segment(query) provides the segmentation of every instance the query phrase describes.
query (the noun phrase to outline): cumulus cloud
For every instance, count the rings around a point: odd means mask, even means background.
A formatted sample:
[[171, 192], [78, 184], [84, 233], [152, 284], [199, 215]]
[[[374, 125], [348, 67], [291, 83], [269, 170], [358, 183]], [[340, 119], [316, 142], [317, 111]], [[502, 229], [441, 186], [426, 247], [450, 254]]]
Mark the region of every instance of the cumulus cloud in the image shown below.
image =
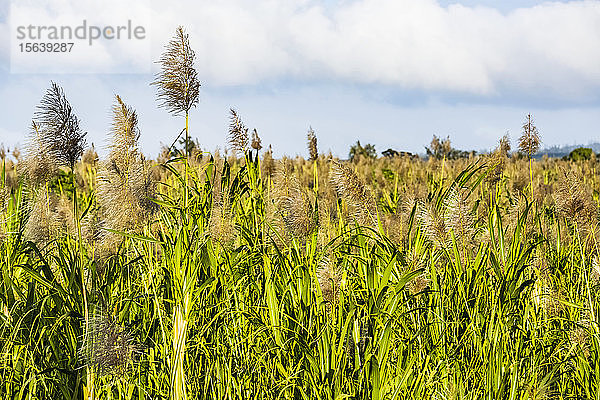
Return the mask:
[[[269, 80], [303, 80], [314, 81], [333, 80], [342, 82], [390, 85], [408, 89], [458, 92], [476, 95], [494, 96], [507, 90], [578, 99], [597, 96], [600, 83], [600, 1], [549, 2], [504, 13], [489, 7], [469, 7], [458, 4], [443, 6], [436, 0], [359, 0], [328, 2], [321, 0], [230, 0], [187, 2], [175, 0], [166, 5], [155, 0], [144, 4], [152, 22], [148, 30], [152, 43], [151, 56], [155, 61], [178, 25], [184, 25], [189, 31], [198, 56], [198, 67], [203, 80], [214, 85], [254, 85]], [[87, 13], [104, 17], [137, 18], [141, 2], [137, 2], [137, 11], [123, 4], [106, 7], [105, 3], [62, 0], [45, 4], [25, 0], [19, 6], [22, 12], [29, 10], [41, 19], [40, 13], [79, 15]], [[107, 50], [99, 45], [95, 55], [99, 65], [106, 64]], [[120, 50], [139, 58], [149, 49], [135, 55], [129, 46]], [[80, 57], [95, 57], [89, 51]]]
[[[224, 0], [217, 2], [199, 2], [192, 6], [176, 3], [171, 12], [155, 11], [154, 38], [168, 37], [176, 25], [183, 23], [189, 28], [193, 43], [199, 56], [198, 66], [206, 80], [219, 85], [250, 85], [273, 79], [336, 80], [360, 83], [375, 83], [413, 89], [461, 92], [478, 95], [495, 95], [505, 89], [534, 91], [543, 94], [575, 98], [595, 95], [600, 85], [600, 1], [586, 1], [545, 3], [504, 13], [488, 7], [468, 7], [457, 4], [444, 7], [434, 0], [359, 0], [338, 2], [328, 7], [321, 1], [295, 0], [257, 0], [250, 3], [243, 0]], [[155, 40], [154, 53], [161, 52]]]
[[[249, 126], [257, 127], [266, 143], [272, 143], [278, 153], [294, 154], [303, 148], [308, 124], [316, 128], [321, 146], [341, 155], [358, 138], [377, 144], [380, 151], [388, 146], [420, 152], [433, 133], [451, 136], [460, 148], [489, 147], [507, 130], [517, 133], [524, 114], [533, 112], [547, 144], [560, 144], [567, 140], [584, 141], [597, 136], [600, 90], [600, 1], [542, 3], [531, 7], [499, 11], [491, 7], [471, 6], [426, 0], [202, 0], [195, 3], [173, 0], [167, 8], [163, 1], [136, 2], [139, 12], [128, 3], [115, 3], [106, 9], [106, 2], [58, 0], [43, 2], [39, 0], [14, 0], [22, 10], [33, 9], [32, 16], [43, 18], [55, 14], [64, 20], [96, 16], [105, 21], [133, 19], [147, 12], [148, 48], [110, 48], [104, 43], [96, 51], [74, 53], [78, 63], [94, 62], [100, 69], [110, 65], [112, 52], [143, 65], [157, 59], [178, 25], [185, 25], [197, 55], [197, 67], [203, 85], [200, 104], [192, 118], [192, 132], [208, 150], [224, 143], [229, 106], [238, 107]], [[7, 99], [0, 110], [0, 142], [12, 145], [22, 142], [34, 110], [51, 78], [60, 82], [89, 130], [88, 139], [101, 149], [110, 121], [110, 105], [118, 92], [140, 112], [144, 150], [155, 155], [161, 142], [170, 144], [181, 128], [181, 121], [156, 108], [154, 88], [149, 87], [151, 74], [129, 75], [4, 75], [0, 72], [0, 98]], [[0, 22], [0, 34], [4, 38], [11, 36], [10, 17]], [[9, 60], [10, 40], [0, 40], [0, 51], [5, 62]]]

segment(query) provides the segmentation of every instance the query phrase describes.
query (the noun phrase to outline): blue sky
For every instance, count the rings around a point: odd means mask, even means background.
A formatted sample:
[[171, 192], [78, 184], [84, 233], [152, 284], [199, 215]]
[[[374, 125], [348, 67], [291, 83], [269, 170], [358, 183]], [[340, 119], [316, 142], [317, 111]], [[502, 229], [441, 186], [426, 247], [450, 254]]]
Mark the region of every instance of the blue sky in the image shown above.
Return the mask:
[[[375, 144], [379, 152], [389, 147], [421, 153], [433, 134], [450, 137], [455, 146], [464, 149], [490, 149], [507, 131], [515, 142], [525, 115], [532, 112], [546, 146], [600, 141], [600, 1], [542, 2], [535, 1], [359, 0], [230, 0], [187, 2], [175, 0], [167, 11], [159, 1], [138, 3], [148, 11], [149, 59], [156, 60], [179, 23], [189, 31], [191, 44], [196, 49], [198, 74], [202, 83], [200, 103], [191, 113], [191, 132], [207, 150], [225, 147], [229, 107], [235, 107], [249, 127], [258, 129], [264, 144], [271, 144], [277, 155], [306, 155], [306, 131], [311, 125], [317, 133], [320, 150], [346, 157], [349, 146], [358, 139]], [[31, 74], [11, 73], [10, 51], [15, 45], [8, 0], [0, 0], [0, 142], [10, 146], [25, 143], [32, 114], [51, 79], [61, 84], [88, 132], [88, 140], [102, 151], [110, 124], [110, 108], [116, 93], [139, 111], [142, 150], [154, 156], [162, 143], [170, 143], [181, 129], [182, 121], [157, 108], [151, 74], [82, 73]], [[18, 3], [27, 14], [60, 13], [95, 16], [95, 2], [68, 0], [51, 2], [22, 0]], [[133, 18], [132, 2], [110, 10], [119, 18]]]

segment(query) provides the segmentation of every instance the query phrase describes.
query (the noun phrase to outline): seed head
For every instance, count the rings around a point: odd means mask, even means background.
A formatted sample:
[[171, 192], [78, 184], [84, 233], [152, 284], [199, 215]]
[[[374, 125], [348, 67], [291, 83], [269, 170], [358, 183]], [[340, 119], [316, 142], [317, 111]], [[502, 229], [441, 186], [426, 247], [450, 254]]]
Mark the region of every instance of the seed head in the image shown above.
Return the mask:
[[94, 146], [93, 144], [92, 147], [87, 149], [83, 154], [82, 157], [82, 161], [83, 163], [91, 166], [95, 166], [97, 163], [99, 158]]
[[44, 137], [48, 132], [43, 132], [40, 126], [34, 121], [32, 121], [31, 133], [26, 148], [26, 155], [24, 163], [25, 174], [34, 187], [45, 183], [58, 173], [58, 162], [53, 151], [51, 151], [47, 142]]
[[499, 141], [499, 143], [494, 152], [490, 155], [489, 162], [493, 168], [489, 173], [486, 178], [487, 182], [493, 185], [500, 181], [502, 177], [506, 165], [508, 154], [511, 148], [510, 141], [508, 134], [505, 134]]
[[110, 154], [110, 158], [118, 162], [121, 169], [124, 170], [133, 162], [138, 155], [138, 141], [140, 136], [140, 132], [138, 126], [138, 119], [136, 111], [131, 107], [125, 104], [117, 94], [116, 101], [112, 106], [113, 118], [111, 126], [110, 134], [112, 141], [109, 146]]
[[18, 146], [15, 146], [12, 152], [12, 154], [16, 161], [18, 162], [20, 159], [21, 152]]
[[464, 188], [454, 187], [448, 194], [444, 202], [445, 209], [444, 212], [444, 225], [448, 231], [448, 233], [452, 230], [456, 239], [459, 241], [470, 241], [475, 232], [474, 225], [474, 219], [468, 199], [468, 190]]
[[228, 245], [232, 243], [235, 238], [235, 231], [234, 216], [231, 207], [229, 192], [227, 188], [223, 189], [221, 182], [221, 174], [217, 172], [213, 186], [213, 202], [209, 221], [208, 232], [210, 237], [223, 245]]
[[508, 157], [508, 153], [511, 151], [510, 137], [507, 132], [499, 141], [498, 146], [496, 150], [499, 154], [505, 157]]
[[229, 139], [230, 147], [237, 155], [245, 153], [248, 147], [248, 128], [244, 124], [238, 114], [237, 111], [232, 108], [231, 107], [230, 112]]
[[195, 53], [190, 46], [189, 41], [189, 35], [184, 31], [183, 27], [179, 26], [173, 38], [166, 47], [165, 51], [158, 62], [161, 66], [161, 70], [157, 75], [155, 80], [152, 84], [158, 87], [158, 96], [159, 106], [165, 108], [174, 115], [178, 115], [189, 112], [189, 110], [197, 105], [199, 98], [199, 92], [200, 84], [197, 77], [197, 72], [194, 67], [195, 57]]
[[523, 128], [523, 132], [519, 140], [519, 147], [520, 151], [530, 157], [535, 154], [539, 150], [540, 144], [540, 138], [539, 133], [537, 128], [533, 122], [532, 116], [528, 114], [522, 128]]
[[573, 171], [564, 169], [561, 169], [559, 184], [554, 195], [557, 213], [561, 216], [585, 225], [593, 222], [597, 214], [597, 208], [590, 193], [587, 190], [585, 186]]
[[420, 202], [418, 209], [418, 219], [421, 224], [421, 228], [426, 238], [433, 243], [439, 248], [446, 246], [447, 238], [447, 233], [448, 231], [445, 224], [445, 219], [443, 216], [443, 211], [437, 209], [434, 203], [426, 203]]
[[81, 358], [100, 375], [112, 375], [124, 373], [129, 363], [134, 361], [141, 352], [141, 346], [136, 343], [132, 334], [118, 324], [114, 319], [100, 311], [91, 316], [85, 327], [85, 333], [80, 351]]
[[404, 238], [404, 221], [401, 215], [397, 214], [384, 214], [382, 221], [386, 231], [387, 235], [392, 241], [398, 245], [401, 243]]
[[55, 213], [55, 220], [56, 220], [60, 230], [64, 234], [72, 237], [76, 237], [77, 231], [74, 221], [73, 206], [72, 201], [68, 199], [65, 195], [61, 195], [58, 199], [54, 213]]
[[137, 117], [135, 111], [123, 103], [117, 95], [117, 100], [113, 108], [112, 141], [109, 147], [110, 151], [108, 159], [100, 164], [97, 185], [98, 200], [106, 227], [120, 231], [125, 231], [133, 229], [142, 224], [152, 216], [158, 207], [152, 200], [156, 194], [156, 183], [151, 166], [138, 151], [138, 144], [139, 132], [137, 126]]
[[354, 219], [358, 224], [366, 226], [377, 226], [377, 209], [374, 197], [365, 185], [359, 178], [353, 169], [342, 163], [337, 161], [332, 161], [331, 170], [331, 180], [339, 196], [345, 200], [351, 210], [352, 215]]
[[429, 285], [431, 281], [431, 280], [427, 278], [425, 274], [421, 274], [414, 278], [409, 282], [406, 285], [407, 288], [412, 295], [415, 295], [420, 293], [424, 291]]
[[31, 207], [27, 213], [27, 221], [25, 226], [24, 235], [26, 239], [35, 243], [40, 247], [45, 245], [52, 240], [57, 237], [60, 225], [55, 211], [58, 200], [56, 196], [48, 191], [46, 187], [42, 186], [36, 192]]
[[330, 257], [324, 257], [320, 263], [317, 272], [318, 283], [324, 300], [329, 303], [332, 304], [336, 303], [338, 297], [338, 293], [341, 285], [342, 274]]
[[282, 215], [286, 230], [294, 236], [303, 239], [310, 235], [317, 226], [316, 216], [308, 194], [303, 189], [297, 178], [290, 173], [283, 164], [279, 169], [275, 179], [274, 190], [274, 196], [277, 207]]
[[52, 81], [51, 86], [43, 97], [34, 115], [35, 124], [47, 151], [50, 152], [60, 165], [68, 166], [72, 169], [77, 161], [82, 155], [86, 143], [85, 138], [87, 133], [82, 131], [79, 125], [79, 121], [66, 97], [62, 88]]
[[314, 161], [318, 158], [317, 139], [316, 135], [311, 126], [308, 131], [307, 138], [307, 144], [309, 152], [310, 158], [310, 160]]
[[258, 151], [262, 149], [262, 146], [260, 137], [259, 137], [256, 129], [254, 129], [252, 133], [252, 138], [251, 145], [252, 149], [256, 150]]
[[275, 172], [275, 163], [272, 154], [272, 150], [271, 145], [269, 145], [269, 149], [263, 154], [261, 165], [262, 169], [262, 175], [267, 178], [272, 178]]

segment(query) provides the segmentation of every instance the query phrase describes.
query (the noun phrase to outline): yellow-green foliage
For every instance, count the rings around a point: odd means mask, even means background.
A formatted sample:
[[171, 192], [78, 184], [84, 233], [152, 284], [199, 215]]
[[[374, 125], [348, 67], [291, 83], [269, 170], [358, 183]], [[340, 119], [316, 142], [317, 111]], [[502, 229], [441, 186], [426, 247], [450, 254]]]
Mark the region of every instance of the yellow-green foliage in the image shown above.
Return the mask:
[[[527, 159], [507, 158], [505, 151], [468, 159], [427, 161], [402, 157], [380, 159], [358, 158], [352, 163], [325, 157], [273, 160], [271, 151], [241, 153], [241, 159], [204, 156], [186, 164], [180, 160], [149, 162], [135, 151], [136, 168], [123, 168], [110, 158], [98, 161], [90, 152], [74, 167], [75, 179], [50, 180], [33, 189], [18, 164], [4, 163], [0, 196], [0, 393], [2, 398], [57, 398], [342, 399], [480, 399], [599, 398], [598, 291], [600, 287], [598, 196], [600, 186], [595, 159], [578, 163], [549, 159], [532, 162], [533, 188]], [[114, 112], [130, 111], [120, 101]]]

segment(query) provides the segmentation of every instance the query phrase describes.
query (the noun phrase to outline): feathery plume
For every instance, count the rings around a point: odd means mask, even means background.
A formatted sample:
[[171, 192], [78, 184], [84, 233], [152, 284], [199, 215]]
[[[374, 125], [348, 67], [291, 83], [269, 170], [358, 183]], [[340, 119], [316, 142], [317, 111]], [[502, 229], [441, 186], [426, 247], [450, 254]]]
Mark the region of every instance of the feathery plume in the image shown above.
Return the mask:
[[86, 214], [82, 220], [81, 225], [82, 239], [89, 243], [95, 243], [99, 241], [103, 238], [105, 232], [103, 228], [104, 228], [104, 222], [101, 218], [97, 207], [96, 207], [89, 210]]
[[147, 161], [140, 159], [131, 165], [122, 174], [115, 162], [110, 160], [102, 164], [98, 176], [98, 198], [106, 217], [107, 227], [121, 231], [133, 229], [148, 219], [156, 211], [157, 205], [151, 200], [155, 195], [155, 183]]
[[407, 283], [406, 286], [410, 294], [415, 295], [420, 293], [424, 291], [428, 287], [431, 282], [431, 280], [427, 278], [425, 273], [424, 273], [417, 276]]
[[352, 215], [356, 222], [361, 225], [370, 226], [377, 226], [377, 209], [375, 200], [369, 190], [359, 178], [353, 169], [342, 163], [337, 161], [332, 161], [331, 172], [331, 180], [336, 189], [338, 195], [346, 201], [351, 210]]
[[15, 146], [13, 149], [12, 154], [16, 161], [19, 162], [20, 158], [21, 152], [18, 146]]
[[539, 150], [540, 142], [540, 138], [539, 133], [537, 128], [534, 124], [531, 114], [528, 114], [524, 123], [522, 127], [524, 131], [519, 139], [519, 150], [523, 153], [530, 157], [534, 155]]
[[383, 225], [388, 238], [397, 245], [401, 244], [402, 240], [404, 239], [403, 234], [404, 221], [401, 215], [392, 213], [387, 213], [383, 215], [382, 220]]
[[254, 129], [252, 133], [252, 138], [251, 145], [252, 149], [256, 150], [258, 151], [262, 149], [262, 146], [260, 137], [259, 137], [256, 129]]
[[47, 142], [44, 137], [47, 133], [42, 131], [40, 126], [34, 121], [32, 121], [31, 133], [26, 148], [24, 164], [25, 173], [28, 179], [35, 187], [47, 182], [52, 177], [56, 175], [58, 171], [58, 162], [53, 151], [49, 149]]
[[61, 195], [58, 199], [55, 209], [55, 219], [57, 222], [60, 232], [72, 237], [76, 237], [77, 233], [77, 228], [75, 225], [73, 212], [72, 205], [72, 201], [68, 199], [65, 195]]
[[82, 155], [86, 143], [85, 138], [87, 133], [82, 131], [79, 125], [79, 121], [66, 97], [62, 88], [54, 82], [51, 82], [51, 86], [43, 97], [34, 115], [35, 124], [34, 128], [38, 131], [46, 149], [55, 157], [59, 164], [67, 166], [72, 169], [77, 161]]
[[89, 320], [85, 327], [85, 333], [80, 351], [80, 357], [101, 376], [120, 374], [126, 370], [128, 363], [135, 361], [136, 357], [141, 353], [141, 346], [136, 343], [132, 334], [122, 327], [112, 318], [101, 311], [97, 311]]
[[563, 217], [573, 220], [581, 224], [587, 224], [593, 222], [597, 215], [597, 208], [590, 193], [587, 190], [585, 186], [576, 175], [573, 171], [562, 168], [559, 183], [554, 195], [556, 207], [556, 211]]
[[235, 238], [235, 233], [234, 216], [231, 207], [229, 192], [228, 188], [222, 189], [221, 172], [216, 172], [213, 187], [213, 202], [209, 219], [208, 233], [212, 240], [220, 243], [223, 245], [228, 245], [232, 243]]
[[[185, 155], [184, 206], [187, 210], [189, 199], [188, 180], [189, 153], [190, 149], [189, 124], [189, 110], [198, 104], [200, 84], [197, 77], [197, 73], [194, 67], [195, 55], [189, 43], [189, 37], [179, 25], [173, 38], [167, 46], [159, 61], [161, 65], [161, 70], [152, 84], [158, 86], [158, 96], [159, 106], [163, 107], [175, 116], [185, 113], [185, 134], [184, 143]], [[185, 213], [189, 218], [189, 212]]]
[[161, 65], [161, 70], [157, 75], [155, 80], [152, 84], [158, 87], [158, 94], [159, 106], [165, 108], [171, 113], [176, 116], [184, 113], [188, 113], [191, 108], [197, 105], [199, 98], [199, 92], [200, 84], [197, 77], [197, 72], [194, 67], [195, 57], [195, 53], [192, 49], [189, 43], [189, 35], [184, 31], [183, 27], [179, 26], [174, 36], [168, 44], [158, 63]]
[[263, 153], [263, 156], [261, 164], [262, 170], [262, 175], [265, 177], [269, 178], [273, 177], [276, 168], [275, 167], [275, 163], [273, 158], [271, 145], [269, 145], [269, 147], [267, 151]]
[[153, 200], [156, 196], [156, 180], [152, 169], [151, 162], [140, 156], [131, 166], [129, 170], [129, 178], [127, 181], [127, 189], [134, 201], [138, 209], [138, 215], [144, 221], [148, 220], [157, 210], [158, 206]]
[[5, 186], [0, 187], [0, 241], [4, 240], [6, 236], [7, 215], [9, 203], [11, 199], [11, 192], [9, 186], [5, 185]]
[[510, 137], [507, 132], [499, 141], [498, 146], [496, 151], [501, 155], [505, 157], [508, 157], [508, 153], [509, 153], [511, 149], [510, 138]]
[[92, 143], [92, 147], [88, 149], [83, 153], [82, 157], [82, 161], [83, 163], [91, 166], [95, 166], [99, 160], [98, 155], [93, 144]]
[[230, 111], [229, 139], [229, 142], [232, 149], [237, 155], [242, 154], [247, 150], [249, 138], [248, 137], [248, 128], [244, 124], [235, 109], [231, 108]]
[[307, 144], [309, 152], [310, 158], [313, 161], [317, 159], [318, 157], [317, 138], [315, 133], [312, 127], [309, 127], [308, 133], [307, 136]]
[[337, 300], [342, 278], [342, 273], [328, 255], [322, 259], [318, 266], [317, 273], [318, 283], [324, 300], [333, 305]]
[[576, 349], [586, 358], [590, 356], [590, 352], [589, 343], [590, 339], [589, 328], [589, 321], [584, 320], [578, 323], [568, 331], [569, 340]]
[[316, 227], [316, 217], [310, 200], [297, 178], [289, 173], [285, 165], [282, 165], [275, 178], [274, 193], [276, 204], [282, 215], [287, 230], [296, 237], [301, 238], [306, 238]]
[[499, 141], [498, 145], [493, 153], [489, 156], [489, 161], [492, 167], [493, 167], [486, 177], [487, 182], [493, 185], [500, 181], [502, 177], [506, 165], [508, 154], [511, 148], [509, 134], [505, 134]]
[[136, 111], [131, 107], [125, 104], [119, 95], [116, 95], [116, 101], [112, 106], [113, 118], [110, 133], [113, 142], [109, 146], [110, 154], [110, 158], [117, 161], [123, 170], [131, 164], [138, 154], [138, 142], [140, 135], [138, 124], [138, 119]]
[[142, 224], [151, 217], [158, 207], [152, 200], [156, 194], [156, 183], [152, 173], [150, 163], [144, 159], [138, 150], [139, 131], [137, 127], [137, 116], [134, 110], [123, 103], [118, 95], [113, 110], [113, 123], [111, 129], [112, 142], [109, 147], [110, 151], [108, 159], [100, 164], [98, 175], [98, 200], [103, 214], [106, 227], [120, 231], [127, 231], [133, 229]]
[[422, 230], [426, 238], [433, 243], [439, 248], [443, 248], [446, 244], [447, 240], [447, 233], [448, 231], [445, 224], [445, 219], [443, 215], [443, 210], [441, 211], [436, 208], [435, 204], [431, 203], [426, 204], [424, 203], [420, 203], [418, 211], [418, 220], [420, 221]]
[[58, 235], [59, 224], [56, 218], [55, 209], [58, 201], [55, 195], [48, 191], [47, 186], [42, 186], [36, 193], [31, 207], [28, 211], [27, 221], [25, 226], [24, 235], [26, 239], [35, 243], [40, 247], [45, 245]]
[[468, 189], [455, 187], [448, 194], [444, 202], [444, 224], [448, 232], [453, 231], [455, 238], [459, 241], [470, 241], [475, 232], [474, 225], [474, 220], [468, 200]]

